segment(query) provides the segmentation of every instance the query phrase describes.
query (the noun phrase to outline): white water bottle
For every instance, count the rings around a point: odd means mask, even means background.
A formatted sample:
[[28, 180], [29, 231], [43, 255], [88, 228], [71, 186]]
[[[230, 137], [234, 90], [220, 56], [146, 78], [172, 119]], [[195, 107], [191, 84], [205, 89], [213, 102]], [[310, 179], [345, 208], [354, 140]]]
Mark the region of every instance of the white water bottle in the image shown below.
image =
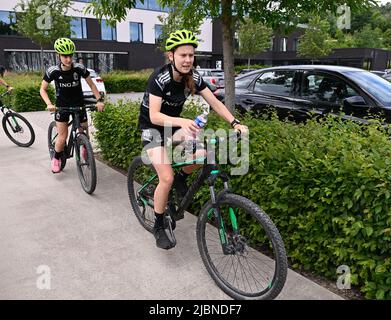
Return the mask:
[[[207, 111], [203, 111], [203, 113], [197, 116], [194, 121], [196, 125], [202, 129], [206, 125], [207, 121], [208, 112]], [[194, 139], [195, 137], [198, 141], [199, 136], [199, 132], [196, 134], [194, 134]]]
[[207, 121], [208, 112], [204, 111], [203, 112], [203, 113], [197, 116], [194, 121], [195, 121], [196, 125], [200, 127], [201, 128], [202, 128], [206, 125]]

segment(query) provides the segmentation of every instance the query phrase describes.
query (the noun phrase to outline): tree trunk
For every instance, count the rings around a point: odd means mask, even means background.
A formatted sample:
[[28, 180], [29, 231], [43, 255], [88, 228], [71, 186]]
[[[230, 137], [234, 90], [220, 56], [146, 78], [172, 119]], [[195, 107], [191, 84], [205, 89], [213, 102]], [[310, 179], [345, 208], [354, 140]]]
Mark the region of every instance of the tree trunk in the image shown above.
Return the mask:
[[43, 75], [45, 71], [44, 61], [43, 52], [44, 54], [43, 47], [41, 44], [40, 62], [41, 60], [41, 71]]
[[235, 94], [234, 71], [234, 61], [233, 30], [232, 5], [232, 0], [221, 0], [222, 10], [222, 16], [223, 46], [224, 76], [225, 74], [225, 105], [233, 114], [235, 105]]
[[252, 59], [248, 58], [248, 69], [250, 69], [250, 60]]

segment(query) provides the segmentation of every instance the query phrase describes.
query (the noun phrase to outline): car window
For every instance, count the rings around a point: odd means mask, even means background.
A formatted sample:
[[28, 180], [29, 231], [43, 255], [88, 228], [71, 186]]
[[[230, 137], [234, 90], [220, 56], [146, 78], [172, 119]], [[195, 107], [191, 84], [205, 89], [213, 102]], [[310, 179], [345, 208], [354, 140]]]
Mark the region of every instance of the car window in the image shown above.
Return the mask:
[[235, 79], [235, 88], [238, 88], [243, 89], [248, 87], [250, 83], [254, 80], [257, 75], [258, 77], [258, 74], [255, 74], [251, 75], [239, 78], [240, 79]]
[[256, 92], [272, 94], [287, 96], [291, 93], [292, 80], [294, 75], [294, 71], [286, 70], [280, 70], [278, 71], [271, 71], [263, 73], [255, 82], [254, 91]]
[[220, 78], [224, 78], [224, 72], [222, 71], [211, 71], [212, 75]]
[[352, 96], [359, 95], [354, 89], [343, 80], [328, 74], [323, 73], [319, 72], [320, 73], [305, 73], [302, 80], [301, 91], [301, 96], [310, 100], [328, 102], [338, 104], [342, 103], [343, 99], [347, 98]]
[[211, 72], [208, 70], [198, 70], [198, 71], [202, 77], [211, 76], [212, 76]]
[[382, 78], [375, 75], [369, 72], [365, 71], [350, 71], [344, 73], [349, 75], [362, 89], [367, 91], [386, 106], [391, 106], [391, 83]]

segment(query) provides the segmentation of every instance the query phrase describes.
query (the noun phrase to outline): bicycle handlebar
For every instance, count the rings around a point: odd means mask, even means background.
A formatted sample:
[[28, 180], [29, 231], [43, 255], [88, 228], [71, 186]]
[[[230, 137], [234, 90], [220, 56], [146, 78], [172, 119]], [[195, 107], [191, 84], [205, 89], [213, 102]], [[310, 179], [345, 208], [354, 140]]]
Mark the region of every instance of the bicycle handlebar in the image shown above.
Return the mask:
[[[228, 141], [232, 139], [237, 139], [238, 143], [242, 138], [242, 134], [240, 130], [235, 130], [235, 132], [231, 134], [227, 137], [218, 137], [208, 138], [207, 141], [208, 144], [217, 144], [220, 142]], [[193, 143], [199, 143], [203, 141], [197, 140], [180, 140], [178, 141], [174, 141], [170, 144], [174, 147], [179, 145], [185, 142], [186, 143], [192, 144]]]
[[[57, 108], [56, 106], [56, 111], [54, 112], [59, 111], [74, 112], [83, 111], [85, 109], [91, 109], [89, 110], [94, 111], [96, 110], [96, 106], [93, 104], [86, 104], [86, 105], [79, 107], [63, 107]], [[54, 113], [53, 111], [52, 113]]]
[[0, 98], [5, 96], [6, 95], [11, 94], [11, 91], [6, 91], [6, 92], [0, 95]]

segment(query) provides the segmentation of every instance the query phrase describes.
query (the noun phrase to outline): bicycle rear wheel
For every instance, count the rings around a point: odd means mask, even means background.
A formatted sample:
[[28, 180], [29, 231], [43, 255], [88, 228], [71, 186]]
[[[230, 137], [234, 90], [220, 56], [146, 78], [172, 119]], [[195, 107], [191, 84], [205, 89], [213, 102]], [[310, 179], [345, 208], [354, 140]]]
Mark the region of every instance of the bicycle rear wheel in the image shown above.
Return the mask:
[[7, 136], [12, 142], [21, 147], [29, 147], [34, 143], [35, 139], [35, 133], [30, 123], [22, 116], [17, 113], [11, 112], [7, 112], [3, 118], [2, 123], [3, 128]]
[[[217, 216], [210, 200], [201, 210], [197, 224], [197, 241], [200, 254], [207, 270], [216, 283], [226, 294], [235, 299], [242, 299], [259, 300], [274, 299], [280, 292], [285, 284], [287, 273], [287, 257], [282, 239], [277, 229], [269, 217], [254, 203], [248, 199], [238, 195], [228, 193], [219, 198], [218, 205], [222, 216], [223, 224], [219, 226]], [[226, 243], [225, 251], [220, 243]]]
[[76, 163], [77, 170], [80, 181], [83, 189], [86, 193], [91, 194], [93, 193], [96, 187], [97, 181], [96, 165], [92, 147], [88, 137], [82, 133], [77, 136], [75, 145]]
[[129, 199], [133, 210], [137, 218], [141, 224], [147, 231], [152, 232], [154, 224], [155, 218], [153, 204], [154, 191], [158, 183], [158, 178], [153, 180], [147, 185], [148, 181], [156, 174], [156, 172], [152, 165], [146, 164], [143, 157], [139, 156], [134, 158], [129, 167], [127, 181]]
[[[58, 133], [56, 127], [56, 122], [52, 121], [49, 126], [48, 131], [48, 142], [49, 156], [51, 160], [54, 156], [55, 150], [55, 144]], [[67, 145], [64, 146], [64, 151], [61, 158], [61, 169], [62, 171], [65, 167], [67, 160]]]

